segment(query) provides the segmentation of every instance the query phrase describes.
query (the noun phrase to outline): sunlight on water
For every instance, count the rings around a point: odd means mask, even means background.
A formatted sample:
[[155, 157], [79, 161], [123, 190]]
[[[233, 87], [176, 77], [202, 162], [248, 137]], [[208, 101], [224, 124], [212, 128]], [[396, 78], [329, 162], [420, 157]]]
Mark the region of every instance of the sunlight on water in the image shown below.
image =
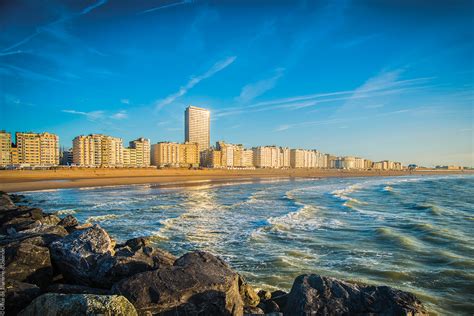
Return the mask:
[[177, 255], [196, 249], [206, 250], [221, 256], [255, 285], [272, 290], [279, 288], [288, 290], [297, 275], [310, 272], [370, 283], [385, 284], [413, 292], [421, 298], [432, 312], [443, 314], [474, 312], [472, 296], [474, 279], [474, 176], [447, 176], [443, 177], [413, 176], [412, 177], [299, 180], [290, 181], [280, 180], [215, 185], [203, 181], [199, 186], [165, 189], [150, 185], [141, 185], [78, 189], [53, 190], [25, 193], [32, 203], [61, 216], [72, 214], [82, 222], [98, 223], [119, 241], [138, 236], [150, 236], [157, 245]]

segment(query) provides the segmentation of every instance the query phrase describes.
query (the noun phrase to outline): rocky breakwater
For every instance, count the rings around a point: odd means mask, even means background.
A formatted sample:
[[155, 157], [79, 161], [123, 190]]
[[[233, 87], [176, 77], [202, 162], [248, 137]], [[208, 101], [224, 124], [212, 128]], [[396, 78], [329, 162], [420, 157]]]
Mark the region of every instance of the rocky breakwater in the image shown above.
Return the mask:
[[247, 314], [296, 315], [423, 315], [427, 313], [421, 302], [412, 294], [383, 286], [372, 286], [347, 282], [314, 274], [297, 276], [290, 292], [279, 291], [271, 292], [262, 290], [258, 292], [250, 285], [224, 261], [210, 253], [198, 251], [188, 253], [178, 258], [167, 252], [153, 247], [146, 238], [135, 238], [118, 245], [100, 225], [81, 225], [71, 214], [61, 219], [40, 209], [17, 205], [13, 202], [21, 197], [0, 193], [0, 245], [5, 257], [5, 287], [7, 315], [239, 315]]

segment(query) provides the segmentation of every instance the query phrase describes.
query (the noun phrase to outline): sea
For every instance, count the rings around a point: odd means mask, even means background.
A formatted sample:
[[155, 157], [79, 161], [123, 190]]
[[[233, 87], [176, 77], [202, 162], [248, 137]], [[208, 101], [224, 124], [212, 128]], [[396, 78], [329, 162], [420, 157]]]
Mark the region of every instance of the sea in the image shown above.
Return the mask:
[[474, 175], [418, 176], [389, 177], [249, 180], [237, 183], [216, 183], [203, 181], [192, 186], [163, 187], [151, 184], [51, 190], [22, 192], [32, 204], [61, 217], [71, 213], [82, 223], [96, 223], [107, 230], [117, 242], [140, 236], [149, 236], [156, 245], [178, 256], [193, 250], [204, 250], [220, 256], [257, 288], [290, 290], [295, 277], [304, 273], [313, 273], [372, 284], [386, 285], [415, 293], [434, 315], [474, 314]]

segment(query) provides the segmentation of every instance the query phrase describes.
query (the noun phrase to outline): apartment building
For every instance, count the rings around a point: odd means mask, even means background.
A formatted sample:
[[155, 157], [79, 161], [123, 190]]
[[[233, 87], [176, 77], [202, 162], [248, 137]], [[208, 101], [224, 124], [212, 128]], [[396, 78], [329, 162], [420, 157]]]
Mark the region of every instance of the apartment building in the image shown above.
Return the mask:
[[86, 136], [82, 135], [75, 137], [73, 141], [73, 160], [74, 164], [81, 166], [108, 167], [120, 166], [123, 165], [123, 153], [124, 155], [122, 139], [120, 138], [110, 136], [101, 134], [91, 134]]
[[34, 166], [51, 166], [58, 165], [60, 156], [59, 151], [59, 137], [54, 134], [48, 133], [16, 132], [16, 145], [18, 156], [18, 164], [26, 164]]
[[6, 130], [1, 130], [0, 133], [0, 166], [4, 166], [12, 164], [11, 153], [12, 144], [11, 139], [11, 134], [5, 131]]

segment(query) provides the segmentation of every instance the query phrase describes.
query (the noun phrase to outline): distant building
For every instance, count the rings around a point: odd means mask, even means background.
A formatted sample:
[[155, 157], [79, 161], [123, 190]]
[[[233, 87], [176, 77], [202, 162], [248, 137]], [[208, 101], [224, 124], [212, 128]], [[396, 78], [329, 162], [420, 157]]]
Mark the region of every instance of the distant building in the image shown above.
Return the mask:
[[6, 130], [1, 130], [0, 133], [0, 166], [4, 166], [9, 165], [12, 163], [11, 156], [11, 151], [12, 145], [11, 138], [11, 134], [5, 131]]
[[73, 160], [74, 164], [81, 166], [108, 167], [123, 166], [123, 155], [124, 153], [122, 139], [115, 137], [99, 134], [91, 134], [86, 136], [82, 135], [75, 137], [73, 141]]
[[253, 158], [255, 167], [260, 168], [282, 168], [282, 161], [286, 161], [284, 155], [287, 155], [287, 151], [282, 149], [281, 147], [273, 146], [261, 146], [253, 148]]
[[161, 142], [152, 145], [151, 154], [151, 164], [160, 167], [194, 167], [199, 166], [200, 162], [200, 156], [199, 145], [196, 143], [186, 143], [182, 144], [171, 142]]
[[18, 153], [18, 162], [21, 164], [26, 164], [34, 166], [53, 166], [59, 164], [59, 136], [49, 133], [16, 132], [16, 145]]
[[72, 148], [70, 148], [66, 150], [64, 148], [61, 152], [60, 163], [60, 165], [72, 165], [73, 163], [73, 152]]
[[205, 109], [192, 106], [189, 106], [185, 111], [185, 142], [190, 143], [198, 143], [200, 152], [206, 151], [210, 146], [210, 111]]
[[[150, 144], [150, 140], [143, 138], [139, 138], [129, 142], [128, 155], [129, 153], [131, 159], [128, 165], [131, 166], [142, 167], [146, 167], [150, 166], [151, 159], [150, 158], [150, 150], [151, 152]], [[124, 166], [126, 164], [124, 160]], [[125, 150], [124, 153], [125, 155]], [[125, 156], [124, 159], [125, 160]]]

